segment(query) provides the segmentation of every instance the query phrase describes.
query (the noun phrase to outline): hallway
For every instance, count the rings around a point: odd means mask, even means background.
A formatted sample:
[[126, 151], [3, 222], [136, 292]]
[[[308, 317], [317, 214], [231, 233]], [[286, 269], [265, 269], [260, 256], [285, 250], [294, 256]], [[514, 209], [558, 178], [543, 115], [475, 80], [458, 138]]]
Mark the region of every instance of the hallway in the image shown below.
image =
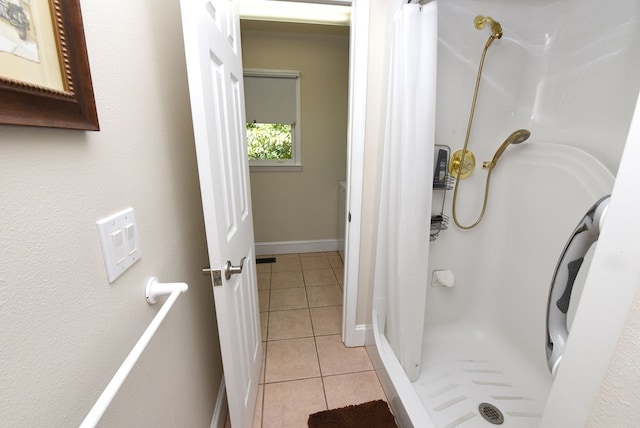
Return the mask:
[[253, 426], [262, 428], [306, 427], [308, 415], [326, 409], [331, 409], [378, 399], [386, 399], [365, 347], [347, 348], [341, 342], [343, 264], [338, 252], [277, 255], [275, 263], [257, 264], [257, 270], [264, 359]]

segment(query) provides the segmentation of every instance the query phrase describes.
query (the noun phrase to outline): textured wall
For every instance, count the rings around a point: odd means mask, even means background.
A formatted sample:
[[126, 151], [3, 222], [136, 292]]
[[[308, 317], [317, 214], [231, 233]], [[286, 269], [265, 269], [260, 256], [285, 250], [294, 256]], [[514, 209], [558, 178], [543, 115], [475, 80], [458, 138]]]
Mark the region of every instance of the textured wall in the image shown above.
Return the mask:
[[[637, 363], [637, 359], [640, 354], [640, 337], [638, 333], [640, 326], [640, 295], [636, 294], [635, 298], [620, 337], [619, 342], [586, 425], [595, 428], [609, 426], [631, 426], [637, 423], [640, 414], [638, 407], [640, 400], [640, 391], [638, 387], [640, 383], [640, 368]], [[635, 284], [636, 289], [640, 284]]]
[[[209, 426], [222, 373], [211, 288], [198, 269], [208, 263], [192, 132], [178, 1], [113, 2], [82, 2], [85, 29], [101, 131], [92, 132], [0, 126], [0, 326], [0, 419], [4, 426], [78, 426], [161, 305], [149, 306], [144, 299], [144, 282], [155, 275], [163, 281], [186, 281], [191, 287], [177, 302], [103, 419], [103, 426]], [[111, 285], [107, 282], [95, 221], [131, 205], [136, 211], [143, 258]]]
[[[256, 242], [337, 239], [338, 197], [338, 182], [346, 178], [348, 77], [349, 41], [347, 29], [299, 25], [271, 25], [248, 22], [243, 24], [242, 43], [244, 68], [296, 70], [301, 71], [302, 172], [251, 172], [251, 180], [255, 238]], [[326, 30], [334, 33], [326, 34]]]

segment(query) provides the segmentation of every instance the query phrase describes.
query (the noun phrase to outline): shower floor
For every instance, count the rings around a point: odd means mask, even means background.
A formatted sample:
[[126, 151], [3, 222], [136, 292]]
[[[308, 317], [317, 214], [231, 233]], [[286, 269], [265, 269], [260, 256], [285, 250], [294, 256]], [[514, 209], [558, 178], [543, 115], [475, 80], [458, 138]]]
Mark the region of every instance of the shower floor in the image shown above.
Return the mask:
[[471, 335], [475, 328], [469, 325], [441, 326], [433, 333], [426, 336], [423, 347], [423, 358], [420, 376], [413, 385], [436, 427], [441, 428], [460, 428], [487, 427], [492, 425], [480, 415], [479, 408], [480, 403], [488, 403], [498, 408], [504, 417], [503, 427], [538, 427], [552, 382], [551, 375], [541, 367], [535, 367], [518, 352], [496, 339], [479, 334]]

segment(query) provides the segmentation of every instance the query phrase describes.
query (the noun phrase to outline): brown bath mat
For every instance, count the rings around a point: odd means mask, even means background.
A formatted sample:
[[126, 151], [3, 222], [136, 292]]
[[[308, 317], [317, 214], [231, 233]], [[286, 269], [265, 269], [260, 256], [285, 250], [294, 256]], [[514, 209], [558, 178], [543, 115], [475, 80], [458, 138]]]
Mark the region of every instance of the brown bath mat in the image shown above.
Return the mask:
[[337, 409], [322, 411], [309, 416], [308, 423], [308, 428], [398, 428], [395, 420], [386, 402], [382, 400], [377, 400], [357, 405], [353, 405]]

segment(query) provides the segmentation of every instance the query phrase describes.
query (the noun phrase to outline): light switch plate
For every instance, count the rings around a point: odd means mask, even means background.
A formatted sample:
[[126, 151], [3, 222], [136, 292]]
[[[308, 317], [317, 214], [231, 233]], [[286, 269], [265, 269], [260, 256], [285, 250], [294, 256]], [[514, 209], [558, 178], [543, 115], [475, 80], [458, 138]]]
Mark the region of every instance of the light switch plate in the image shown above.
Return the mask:
[[100, 220], [96, 223], [101, 245], [109, 284], [114, 281], [132, 265], [142, 257], [141, 253], [138, 228], [136, 222], [133, 208], [132, 207]]

